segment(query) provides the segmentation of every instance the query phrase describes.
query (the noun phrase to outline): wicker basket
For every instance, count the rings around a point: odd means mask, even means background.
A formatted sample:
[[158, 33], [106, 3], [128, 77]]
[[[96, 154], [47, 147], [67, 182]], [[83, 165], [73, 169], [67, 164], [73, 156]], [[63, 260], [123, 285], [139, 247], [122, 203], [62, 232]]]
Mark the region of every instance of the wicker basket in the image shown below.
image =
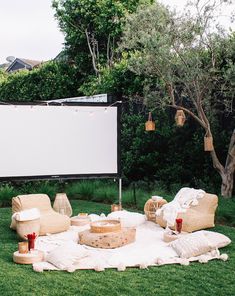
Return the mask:
[[147, 220], [151, 221], [156, 222], [156, 216], [155, 214], [157, 209], [161, 208], [163, 205], [167, 203], [168, 202], [164, 199], [161, 199], [157, 201], [152, 200], [154, 199], [150, 199], [145, 203], [144, 210], [145, 214], [147, 218]]
[[56, 196], [53, 206], [53, 209], [57, 212], [61, 214], [66, 215], [69, 217], [73, 216], [72, 215], [72, 208], [68, 199], [66, 193], [57, 193]]
[[25, 240], [28, 239], [25, 236], [34, 232], [38, 237], [40, 230], [40, 218], [37, 219], [25, 221], [17, 221], [16, 226], [16, 230], [19, 237]]

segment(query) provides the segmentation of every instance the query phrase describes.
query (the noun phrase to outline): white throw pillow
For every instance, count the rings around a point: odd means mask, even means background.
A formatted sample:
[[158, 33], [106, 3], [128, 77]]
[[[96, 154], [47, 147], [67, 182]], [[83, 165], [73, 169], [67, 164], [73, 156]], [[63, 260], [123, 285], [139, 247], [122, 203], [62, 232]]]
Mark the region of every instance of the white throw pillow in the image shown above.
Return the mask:
[[124, 211], [115, 211], [111, 213], [106, 217], [109, 219], [120, 220], [122, 228], [123, 227], [136, 227], [142, 224], [146, 221], [146, 216], [142, 214], [123, 210]]
[[30, 208], [32, 209], [29, 209], [14, 213], [13, 215], [13, 219], [14, 217], [16, 221], [29, 221], [37, 219], [41, 218], [40, 217], [40, 213], [39, 209], [35, 208]]
[[199, 231], [194, 233], [188, 234], [174, 241], [170, 244], [176, 252], [181, 258], [188, 258], [198, 256], [202, 254], [206, 253], [212, 250], [213, 248], [206, 236], [203, 232]]
[[46, 261], [52, 264], [58, 268], [62, 270], [66, 270], [79, 260], [87, 256], [88, 256], [88, 251], [82, 246], [72, 241], [69, 241], [51, 251], [46, 257]]
[[223, 234], [216, 232], [203, 230], [200, 232], [203, 232], [205, 236], [206, 236], [210, 243], [213, 247], [214, 248], [221, 248], [226, 246], [230, 244], [231, 242], [230, 238], [229, 238]]

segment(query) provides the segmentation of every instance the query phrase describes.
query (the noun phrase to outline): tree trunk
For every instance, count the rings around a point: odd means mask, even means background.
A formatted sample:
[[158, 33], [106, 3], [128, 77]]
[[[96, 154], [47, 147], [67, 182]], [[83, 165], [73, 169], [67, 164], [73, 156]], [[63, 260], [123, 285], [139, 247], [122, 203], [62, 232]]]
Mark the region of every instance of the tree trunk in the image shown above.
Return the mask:
[[[234, 180], [235, 162], [235, 130], [234, 128], [230, 141], [227, 157], [225, 166], [222, 165], [219, 160], [216, 154], [215, 150], [214, 150], [210, 152], [212, 159], [214, 168], [217, 170], [220, 175], [222, 179], [221, 191], [221, 195], [225, 198], [232, 198]], [[211, 137], [211, 132], [210, 135]]]
[[221, 195], [225, 198], [230, 198], [232, 197], [233, 189], [234, 177], [234, 173], [232, 172], [226, 172], [222, 178], [221, 193]]
[[234, 180], [235, 162], [235, 128], [234, 130], [231, 137], [229, 146], [228, 151], [225, 167], [224, 174], [220, 177], [222, 177], [221, 194], [223, 197], [232, 198]]

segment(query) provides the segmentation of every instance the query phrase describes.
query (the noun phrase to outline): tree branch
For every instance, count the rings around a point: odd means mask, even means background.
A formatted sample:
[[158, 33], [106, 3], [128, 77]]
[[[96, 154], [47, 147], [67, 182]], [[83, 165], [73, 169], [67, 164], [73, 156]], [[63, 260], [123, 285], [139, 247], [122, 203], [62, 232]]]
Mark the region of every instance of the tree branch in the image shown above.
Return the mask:
[[225, 169], [221, 163], [220, 162], [216, 154], [215, 150], [211, 151], [210, 152], [212, 158], [213, 166], [217, 171], [218, 171], [222, 178], [224, 178], [225, 174]]
[[227, 168], [230, 164], [230, 163], [234, 162], [235, 165], [235, 129], [234, 129], [231, 137], [229, 146], [228, 151], [226, 162], [225, 168]]
[[89, 34], [86, 28], [85, 31], [85, 32], [87, 40], [88, 47], [92, 58], [92, 62], [93, 68], [97, 76], [98, 74], [99, 76], [99, 71], [96, 66], [96, 58], [94, 53], [91, 47]]

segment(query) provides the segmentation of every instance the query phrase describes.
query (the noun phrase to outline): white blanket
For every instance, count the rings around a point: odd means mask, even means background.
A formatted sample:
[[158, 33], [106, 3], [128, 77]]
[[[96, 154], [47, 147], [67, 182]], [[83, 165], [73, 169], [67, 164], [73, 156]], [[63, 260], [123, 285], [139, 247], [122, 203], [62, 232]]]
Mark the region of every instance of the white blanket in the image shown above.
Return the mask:
[[[98, 271], [102, 271], [106, 268], [116, 268], [121, 271], [128, 267], [133, 267], [146, 268], [149, 266], [155, 266], [176, 263], [188, 265], [190, 260], [191, 261], [201, 260], [199, 257], [193, 257], [189, 259], [181, 259], [169, 244], [163, 241], [163, 236], [164, 230], [158, 225], [148, 221], [136, 228], [136, 241], [128, 245], [114, 249], [101, 249], [84, 246], [84, 247], [88, 252], [88, 256], [80, 260], [71, 271], [78, 269], [94, 269]], [[78, 241], [78, 232], [82, 231], [88, 227], [86, 226], [80, 227], [72, 226], [69, 231], [58, 234], [51, 235], [38, 238], [36, 242], [36, 248], [43, 251], [46, 254], [62, 244], [66, 241], [72, 240], [76, 242]], [[34, 270], [40, 272], [44, 270], [59, 270], [55, 266], [47, 262], [33, 263]], [[215, 258], [219, 258], [219, 253], [213, 254], [207, 254], [207, 261]]]
[[198, 189], [196, 189], [185, 187], [181, 189], [180, 189], [173, 200], [170, 202], [164, 205], [159, 209], [156, 211], [156, 215], [161, 215], [162, 212], [163, 214], [163, 219], [167, 222], [167, 226], [174, 226], [178, 213], [183, 213], [187, 211], [185, 210], [191, 206], [189, 205], [197, 205], [198, 203], [198, 199], [202, 198], [204, 196], [205, 192], [205, 191]]

